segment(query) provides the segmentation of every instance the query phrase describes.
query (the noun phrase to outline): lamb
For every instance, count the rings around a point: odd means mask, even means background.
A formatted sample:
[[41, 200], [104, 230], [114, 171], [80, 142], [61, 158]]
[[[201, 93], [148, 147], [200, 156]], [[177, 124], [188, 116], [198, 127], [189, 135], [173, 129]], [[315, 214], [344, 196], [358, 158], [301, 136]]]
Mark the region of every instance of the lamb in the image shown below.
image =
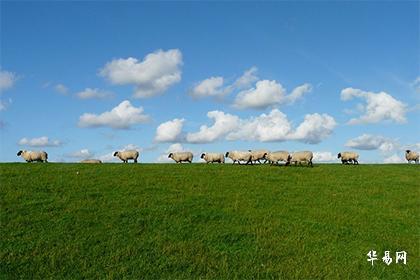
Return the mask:
[[299, 151], [301, 152], [296, 152], [289, 155], [288, 158], [286, 165], [290, 165], [291, 162], [295, 162], [296, 165], [299, 162], [300, 165], [303, 162], [307, 162], [308, 166], [313, 166], [312, 160], [313, 158], [313, 153], [310, 151]]
[[32, 151], [20, 150], [17, 154], [17, 156], [20, 156], [26, 160], [26, 162], [31, 162], [35, 161], [38, 162], [38, 161], [47, 163], [48, 161], [48, 154], [44, 151]]
[[221, 163], [225, 163], [225, 158], [223, 154], [221, 153], [202, 153], [201, 158], [203, 159], [208, 163], [212, 163], [216, 162]]
[[406, 150], [406, 152], [405, 156], [409, 164], [412, 160], [413, 161], [418, 164], [419, 162], [419, 153], [414, 151]]
[[269, 152], [266, 156], [265, 158], [269, 161], [271, 165], [276, 164], [278, 164], [279, 161], [283, 161], [287, 163], [289, 154], [289, 152], [285, 151], [278, 151], [274, 152]]
[[139, 156], [139, 152], [135, 150], [127, 150], [123, 151], [118, 151], [114, 152], [113, 156], [115, 157], [116, 156], [121, 159], [124, 163], [128, 163], [128, 160], [133, 159], [135, 164], [136, 162], [137, 164], [137, 160]]
[[174, 152], [169, 154], [168, 157], [169, 158], [173, 159], [176, 163], [187, 162], [192, 163], [193, 155], [191, 152]]
[[337, 158], [341, 158], [342, 164], [349, 164], [347, 163], [359, 164], [358, 162], [359, 154], [355, 152], [340, 152], [342, 153], [338, 153]]
[[266, 156], [269, 152], [268, 150], [249, 150], [250, 153], [251, 151], [251, 160], [256, 163], [258, 161], [261, 165], [261, 161], [260, 160], [264, 159], [264, 163], [268, 162], [267, 161]]
[[86, 159], [84, 160], [83, 160], [79, 163], [102, 163], [102, 161], [97, 159]]
[[230, 158], [233, 162], [233, 165], [237, 160], [238, 164], [241, 164], [240, 161], [245, 161], [247, 165], [248, 164], [251, 163], [251, 165], [253, 164], [252, 161], [252, 156], [251, 152], [245, 151], [229, 151], [231, 152], [227, 152], [225, 156]]

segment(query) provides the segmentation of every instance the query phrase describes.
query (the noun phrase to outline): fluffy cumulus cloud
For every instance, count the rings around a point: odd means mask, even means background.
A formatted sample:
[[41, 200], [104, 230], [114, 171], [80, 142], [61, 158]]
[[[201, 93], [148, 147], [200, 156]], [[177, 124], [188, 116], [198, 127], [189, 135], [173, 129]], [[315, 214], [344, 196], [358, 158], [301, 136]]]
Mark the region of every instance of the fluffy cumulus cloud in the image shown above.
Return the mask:
[[359, 89], [350, 88], [346, 88], [341, 91], [341, 100], [346, 101], [356, 98], [360, 98], [365, 100], [366, 105], [359, 105], [359, 110], [363, 114], [358, 118], [353, 118], [347, 123], [352, 124], [356, 124], [377, 123], [383, 121], [390, 121], [398, 123], [404, 123], [406, 119], [405, 115], [407, 111], [407, 106], [403, 103], [385, 92], [380, 92], [378, 93], [363, 91]]
[[277, 109], [273, 109], [268, 115], [264, 113], [258, 116], [246, 119], [242, 119], [237, 116], [218, 111], [210, 111], [207, 115], [213, 122], [212, 126], [202, 125], [198, 132], [188, 133], [186, 139], [187, 143], [208, 143], [223, 139], [231, 141], [238, 140], [249, 141], [272, 142], [291, 140], [295, 140], [311, 144], [315, 144], [320, 142], [331, 134], [336, 125], [335, 120], [330, 116], [326, 114], [310, 114], [306, 115], [303, 122], [295, 129], [285, 114]]
[[337, 161], [337, 157], [335, 156], [330, 152], [314, 152], [314, 156], [313, 160], [317, 162], [333, 162]]
[[76, 96], [80, 99], [104, 99], [112, 97], [114, 95], [110, 92], [101, 90], [97, 88], [91, 89], [93, 88], [85, 88], [83, 91], [76, 93]]
[[85, 113], [81, 116], [80, 116], [78, 125], [81, 127], [110, 127], [116, 129], [127, 129], [134, 125], [147, 122], [150, 120], [149, 116], [145, 114], [142, 107], [134, 107], [128, 100], [124, 100], [117, 106], [111, 110], [98, 115], [91, 113]]
[[213, 142], [218, 139], [224, 136], [231, 131], [237, 128], [239, 124], [239, 117], [219, 111], [211, 111], [207, 113], [207, 117], [213, 120], [213, 126], [202, 125], [198, 132], [192, 133], [188, 133], [186, 137], [187, 141], [191, 143], [206, 143]]
[[119, 85], [134, 85], [135, 87], [134, 98], [145, 98], [154, 96], [162, 93], [168, 89], [168, 88], [181, 80], [181, 67], [183, 63], [181, 50], [176, 49], [172, 49], [167, 51], [158, 50], [145, 56], [142, 61], [132, 57], [124, 59], [115, 59], [105, 65], [100, 71], [100, 75], [109, 80], [112, 84]]
[[379, 150], [383, 152], [390, 152], [395, 150], [399, 148], [399, 143], [395, 140], [378, 135], [363, 134], [363, 135], [357, 137], [353, 139], [348, 140], [345, 146], [356, 149], [363, 150]]
[[173, 120], [165, 122], [159, 125], [156, 130], [155, 141], [158, 142], [175, 142], [180, 140], [180, 138], [182, 131], [183, 125], [185, 120], [183, 119], [173, 119]]
[[241, 109], [246, 109], [250, 108], [255, 109], [265, 109], [272, 106], [288, 103], [290, 104], [301, 98], [304, 94], [309, 92], [312, 90], [312, 86], [309, 84], [305, 84], [298, 87], [293, 90], [291, 94], [287, 94], [286, 90], [284, 89], [282, 85], [274, 80], [261, 80], [256, 83], [255, 87], [239, 92], [235, 99], [234, 103], [234, 107]]
[[16, 81], [17, 81], [17, 77], [15, 73], [3, 70], [0, 70], [0, 93], [1, 93], [13, 87]]
[[88, 149], [81, 149], [81, 150], [73, 152], [68, 155], [70, 157], [81, 159], [86, 159], [91, 157], [95, 154], [91, 153]]
[[41, 136], [43, 137], [28, 139], [30, 138], [26, 138], [26, 137], [19, 140], [18, 145], [22, 146], [37, 147], [57, 147], [62, 145], [62, 142], [58, 140], [51, 140], [46, 136]]
[[256, 76], [257, 70], [256, 66], [244, 71], [243, 75], [238, 78], [232, 83], [226, 85], [224, 77], [211, 77], [206, 79], [199, 82], [194, 86], [190, 92], [190, 95], [195, 98], [214, 97], [221, 98], [235, 90], [238, 90], [249, 87], [259, 78]]

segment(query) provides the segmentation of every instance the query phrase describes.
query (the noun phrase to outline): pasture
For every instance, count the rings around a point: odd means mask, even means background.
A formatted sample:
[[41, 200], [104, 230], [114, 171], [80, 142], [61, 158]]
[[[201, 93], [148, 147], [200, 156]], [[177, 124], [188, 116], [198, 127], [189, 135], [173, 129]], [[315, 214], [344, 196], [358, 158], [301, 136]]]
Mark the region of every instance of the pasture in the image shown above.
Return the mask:
[[[308, 279], [417, 279], [420, 274], [420, 204], [420, 165], [373, 165], [343, 166], [336, 164], [317, 164], [312, 168], [303, 167], [184, 164], [103, 164], [99, 165], [54, 163], [42, 164], [13, 163], [0, 165], [1, 191], [1, 272], [1, 279], [77, 279], [81, 278], [98, 279]], [[395, 263], [395, 251], [404, 251], [408, 253], [406, 265]], [[373, 249], [379, 254], [373, 268], [367, 260], [367, 253]], [[389, 266], [382, 262], [384, 251], [390, 251], [393, 261]]]

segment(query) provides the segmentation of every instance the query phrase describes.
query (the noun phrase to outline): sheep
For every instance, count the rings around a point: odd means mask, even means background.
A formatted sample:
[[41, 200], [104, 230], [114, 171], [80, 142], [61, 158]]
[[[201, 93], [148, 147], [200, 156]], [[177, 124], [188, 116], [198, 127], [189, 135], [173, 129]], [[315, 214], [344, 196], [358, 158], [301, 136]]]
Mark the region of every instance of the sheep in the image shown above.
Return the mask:
[[32, 151], [20, 150], [17, 154], [17, 156], [21, 156], [23, 158], [29, 163], [29, 162], [38, 161], [47, 163], [48, 161], [48, 154], [44, 151]]
[[225, 158], [223, 154], [221, 153], [202, 153], [201, 156], [201, 158], [205, 160], [208, 163], [212, 163], [216, 162], [221, 163], [225, 163]]
[[413, 161], [418, 164], [419, 162], [419, 153], [414, 151], [406, 150], [406, 152], [405, 156], [409, 164], [412, 160]]
[[102, 161], [97, 159], [86, 159], [84, 160], [83, 160], [79, 163], [102, 163]]
[[136, 162], [137, 164], [137, 160], [139, 156], [139, 152], [135, 150], [127, 150], [123, 151], [118, 151], [114, 152], [113, 156], [115, 157], [116, 156], [121, 159], [124, 163], [128, 163], [128, 160], [133, 159], [135, 164]]
[[296, 165], [299, 162], [300, 165], [303, 162], [307, 162], [308, 166], [313, 166], [312, 160], [313, 158], [313, 153], [310, 151], [299, 151], [301, 152], [297, 152], [290, 154], [289, 153], [288, 159], [286, 165], [290, 165], [291, 162], [295, 162]]
[[355, 152], [340, 152], [342, 153], [338, 153], [337, 158], [340, 159], [341, 157], [342, 164], [349, 164], [347, 163], [359, 164], [358, 162], [359, 154]]
[[174, 152], [169, 154], [168, 157], [169, 158], [173, 159], [176, 163], [187, 162], [192, 163], [193, 158], [193, 154], [190, 152]]
[[267, 161], [266, 156], [269, 152], [268, 150], [249, 150], [250, 153], [251, 151], [251, 160], [256, 163], [258, 161], [261, 165], [261, 161], [260, 160], [264, 159], [264, 163], [268, 162]]
[[227, 152], [225, 156], [231, 158], [229, 159], [233, 160], [233, 165], [237, 160], [238, 164], [241, 164], [240, 161], [245, 161], [247, 165], [248, 164], [250, 163], [252, 166], [252, 156], [251, 152], [245, 151], [229, 151], [231, 152]]
[[269, 161], [271, 165], [276, 164], [278, 164], [279, 161], [282, 161], [287, 162], [288, 160], [289, 152], [285, 151], [278, 151], [274, 152], [269, 152], [266, 156], [265, 158]]

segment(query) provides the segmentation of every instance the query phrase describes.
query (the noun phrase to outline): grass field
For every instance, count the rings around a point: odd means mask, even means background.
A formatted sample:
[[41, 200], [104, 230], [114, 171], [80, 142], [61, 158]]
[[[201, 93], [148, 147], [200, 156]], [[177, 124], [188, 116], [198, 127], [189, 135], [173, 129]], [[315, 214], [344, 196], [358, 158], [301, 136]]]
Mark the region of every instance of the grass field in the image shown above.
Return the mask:
[[[100, 165], [62, 164], [0, 164], [1, 192], [1, 278], [51, 279], [72, 278], [116, 279], [123, 278], [150, 279], [269, 279], [420, 279], [420, 165], [363, 165], [357, 166], [317, 165], [313, 168], [297, 167], [243, 166], [192, 164], [104, 164]], [[407, 265], [395, 264], [395, 252], [405, 250], [408, 254]], [[378, 259], [372, 268], [365, 255], [372, 249], [377, 251]], [[385, 250], [391, 251], [392, 263], [388, 266], [381, 260]]]

